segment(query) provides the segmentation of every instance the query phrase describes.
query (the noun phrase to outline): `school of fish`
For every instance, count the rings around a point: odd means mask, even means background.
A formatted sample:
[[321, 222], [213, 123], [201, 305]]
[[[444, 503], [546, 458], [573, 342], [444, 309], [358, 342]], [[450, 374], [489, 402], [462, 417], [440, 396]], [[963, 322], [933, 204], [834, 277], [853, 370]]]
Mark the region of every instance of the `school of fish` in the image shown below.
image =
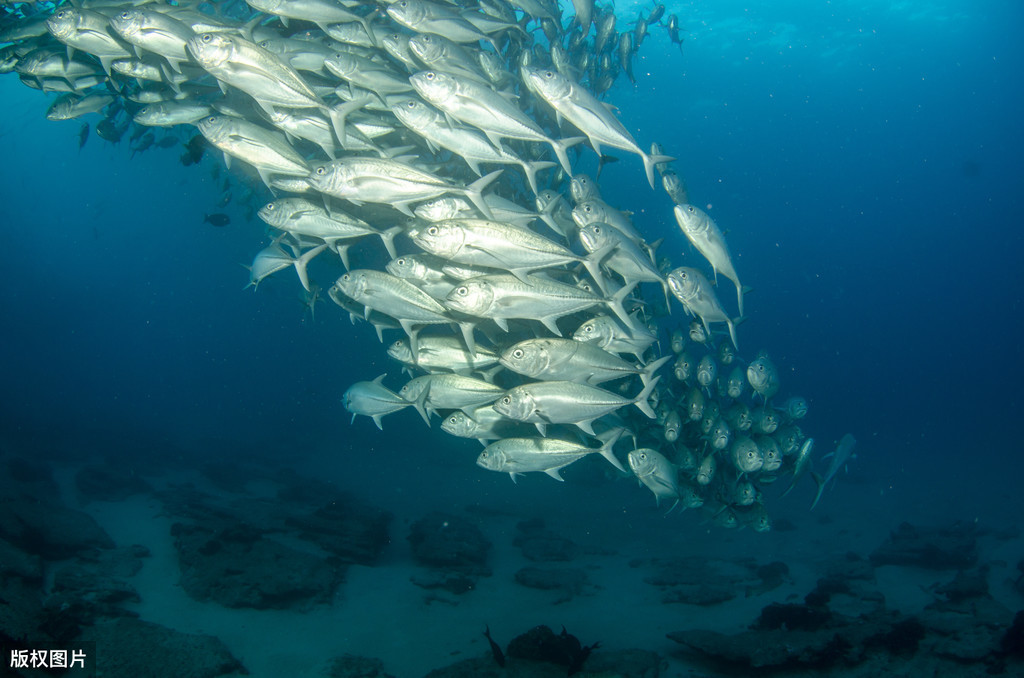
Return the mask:
[[[46, 115], [50, 120], [95, 120], [96, 136], [115, 144], [130, 130], [131, 153], [180, 145], [184, 165], [219, 163], [217, 151], [232, 172], [224, 186], [261, 202], [251, 210], [274, 234], [250, 266], [252, 287], [277, 272], [294, 270], [312, 308], [321, 295], [313, 273], [337, 272], [325, 294], [356, 321], [369, 321], [399, 369], [390, 387], [383, 376], [350, 385], [341, 400], [347, 410], [382, 425], [383, 416], [409, 408], [453, 436], [480, 440], [479, 467], [512, 475], [539, 471], [561, 481], [561, 469], [593, 453], [604, 457], [612, 474], [635, 477], [664, 505], [703, 510], [718, 526], [771, 529], [762, 488], [785, 476], [791, 489], [808, 473], [822, 490], [852, 455], [853, 437], [845, 436], [824, 478], [811, 471], [814, 442], [800, 428], [809, 406], [801, 396], [781, 397], [779, 372], [765, 352], [746, 362], [737, 354], [745, 291], [722, 229], [689, 199], [685, 183], [657, 143], [642, 146], [603, 99], [622, 72], [634, 83], [633, 62], [650, 29], [661, 26], [681, 49], [680, 20], [658, 4], [620, 31], [613, 5], [573, 0], [569, 16], [552, 0], [259, 0], [168, 4], [143, 0], [76, 0], [67, 4], [6, 2], [0, 8], [0, 72], [15, 73], [25, 85], [56, 95]], [[651, 241], [624, 206], [604, 202], [598, 180], [612, 153], [635, 156], [653, 192], [642, 198], [643, 206], [671, 213], [696, 255], [683, 267], [655, 255], [665, 233]], [[736, 287], [736, 313], [718, 296], [719, 276]], [[598, 163], [595, 177], [576, 171], [589, 153]], [[226, 215], [206, 215], [215, 226], [229, 223]], [[80, 148], [89, 136], [89, 122], [79, 132]]]

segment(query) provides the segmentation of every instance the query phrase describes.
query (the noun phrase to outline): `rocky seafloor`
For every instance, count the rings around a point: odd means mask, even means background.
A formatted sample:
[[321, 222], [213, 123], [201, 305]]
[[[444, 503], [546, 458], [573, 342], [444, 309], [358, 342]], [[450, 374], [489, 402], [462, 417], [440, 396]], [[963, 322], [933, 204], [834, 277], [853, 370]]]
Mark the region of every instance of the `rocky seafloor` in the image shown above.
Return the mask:
[[[359, 566], [364, 582], [384, 560], [393, 568], [397, 541], [408, 558], [405, 596], [419, 598], [421, 606], [455, 608], [496, 588], [543, 596], [534, 624], [493, 636], [497, 649], [492, 649], [473, 619], [450, 633], [468, 638], [450, 662], [421, 673], [431, 676], [519, 676], [826, 675], [1024, 675], [1024, 562], [1003, 562], [988, 556], [1000, 545], [1020, 541], [1015, 531], [995, 531], [973, 522], [935, 526], [899, 524], [873, 550], [826, 559], [812, 580], [795, 577], [784, 554], [632, 556], [601, 542], [565, 534], [527, 508], [513, 516], [481, 503], [429, 512], [404, 520], [331, 484], [282, 467], [206, 462], [191, 482], [166, 463], [126, 470], [126, 464], [42, 457], [7, 447], [0, 459], [0, 638], [5, 644], [95, 642], [98, 675], [190, 678], [269, 674], [212, 633], [182, 631], [146, 618], [146, 602], [135, 583], [152, 559], [147, 544], [118, 543], [92, 514], [91, 508], [145, 496], [158, 503], [176, 559], [177, 580], [165, 582], [200, 604], [261, 614], [282, 609], [298, 615], [346, 604], [349, 568]], [[614, 641], [615, 628], [632, 624], [627, 598], [637, 589], [653, 599], [680, 628], [631, 649]], [[399, 676], [393, 657], [369, 655], [339, 644], [337, 653], [326, 647], [316, 661], [320, 676]], [[578, 601], [599, 602], [610, 638], [577, 636], [556, 621]], [[931, 601], [906, 614], [890, 604], [878, 574], [904, 572], [906, 582], [922, 572], [920, 593]], [[700, 627], [699, 616], [738, 601], [760, 612], [732, 622], [733, 631]], [[624, 582], [620, 591], [600, 569], [612, 560], [626, 565], [610, 579]], [[495, 599], [492, 625], [503, 622], [501, 600]], [[9, 669], [9, 675], [50, 675], [27, 669]], [[492, 529], [499, 520], [512, 529]]]

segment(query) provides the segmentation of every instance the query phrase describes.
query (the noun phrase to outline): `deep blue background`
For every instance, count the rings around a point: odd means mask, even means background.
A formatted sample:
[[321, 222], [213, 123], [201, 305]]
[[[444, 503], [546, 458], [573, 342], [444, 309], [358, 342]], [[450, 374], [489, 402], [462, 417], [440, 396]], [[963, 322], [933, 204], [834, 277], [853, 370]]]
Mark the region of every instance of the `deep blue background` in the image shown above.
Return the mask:
[[[826, 445], [849, 430], [859, 438], [859, 470], [883, 485], [983, 493], [1020, 473], [1022, 240], [1024, 90], [1021, 86], [1023, 6], [1018, 2], [800, 2], [744, 3], [716, 1], [670, 4], [685, 29], [683, 55], [657, 27], [641, 50], [635, 87], [621, 77], [609, 96], [642, 147], [656, 140], [675, 157], [695, 203], [708, 208], [728, 237], [742, 281], [753, 288], [739, 336], [743, 356], [767, 349], [782, 371], [783, 394], [802, 393], [812, 404], [805, 428]], [[476, 445], [425, 430], [412, 411], [386, 417], [383, 435], [365, 418], [352, 427], [338, 399], [350, 383], [390, 370], [393, 389], [404, 381], [365, 322], [355, 327], [330, 303], [318, 307], [315, 323], [303, 310], [298, 282], [288, 273], [246, 292], [246, 265], [265, 242], [261, 223], [245, 219], [240, 196], [227, 209], [234, 222], [222, 230], [203, 223], [203, 214], [216, 211], [221, 192], [208, 168], [182, 168], [176, 150], [155, 149], [137, 156], [93, 137], [79, 153], [76, 136], [81, 122], [47, 122], [42, 115], [52, 97], [24, 87], [11, 75], [0, 79], [4, 261], [0, 269], [4, 430], [36, 445], [74, 444], [103, 453], [113, 445], [143, 454], [257, 455], [280, 458], [337, 455], [351, 478], [362, 478], [386, 493], [458, 454], [459, 477], [503, 484], [472, 465]], [[606, 200], [636, 213], [637, 225], [677, 264], [701, 262], [679, 234], [664, 193], [647, 189], [638, 158], [623, 154], [602, 179]], [[324, 260], [313, 267], [325, 288], [339, 271]], [[619, 5], [621, 28], [649, 4]], [[723, 280], [722, 299], [733, 308], [732, 284]]]

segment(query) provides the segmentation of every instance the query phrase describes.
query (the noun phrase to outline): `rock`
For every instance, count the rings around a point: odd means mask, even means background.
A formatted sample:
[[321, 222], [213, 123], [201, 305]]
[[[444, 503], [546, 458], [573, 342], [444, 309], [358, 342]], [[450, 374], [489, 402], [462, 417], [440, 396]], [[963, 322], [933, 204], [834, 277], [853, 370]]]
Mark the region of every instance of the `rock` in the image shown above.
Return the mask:
[[549, 627], [540, 625], [516, 637], [509, 643], [506, 655], [510, 658], [523, 659], [566, 667], [570, 675], [582, 669], [593, 651], [598, 647], [598, 643], [588, 646], [583, 646], [576, 637], [568, 633], [564, 627], [559, 635], [555, 635]]
[[6, 471], [5, 475], [7, 479], [21, 485], [32, 485], [41, 486], [49, 490], [56, 490], [57, 486], [49, 464], [41, 459], [34, 457], [13, 456], [5, 461]]
[[679, 603], [701, 606], [711, 606], [732, 600], [737, 594], [733, 589], [725, 586], [717, 586], [701, 584], [682, 584], [666, 590], [661, 599], [664, 604]]
[[575, 559], [579, 553], [579, 547], [572, 541], [546, 529], [542, 519], [538, 518], [520, 522], [517, 527], [519, 533], [514, 540], [514, 545], [519, 547], [526, 558], [535, 562], [565, 562]]
[[159, 625], [132, 618], [122, 618], [101, 623], [84, 631], [82, 639], [96, 642], [96, 660], [97, 674], [109, 678], [214, 678], [233, 675], [248, 675], [248, 671], [218, 638], [207, 635], [182, 633]]
[[871, 562], [852, 552], [848, 552], [845, 557], [831, 562], [826, 566], [825, 573], [826, 578], [845, 581], [858, 580], [868, 582], [876, 582], [875, 569]]
[[806, 631], [816, 631], [825, 627], [831, 620], [831, 614], [827, 608], [796, 604], [787, 604], [773, 603], [763, 608], [760, 615], [752, 626], [753, 629], [764, 630], [773, 630], [782, 629]]
[[92, 548], [114, 548], [114, 542], [92, 517], [83, 512], [72, 509], [55, 500], [34, 498], [23, 495], [18, 497], [5, 497], [0, 500], [0, 538], [4, 538], [25, 551], [50, 559], [63, 559]]
[[[465, 660], [431, 671], [425, 678], [566, 678], [567, 668], [557, 664], [518, 658], [510, 658], [505, 667], [499, 667], [489, 654], [485, 657], [479, 657]], [[654, 653], [641, 650], [603, 651], [593, 653], [587, 660], [584, 669], [575, 675], [581, 678], [659, 678], [663, 669], [663, 660]]]
[[[0, 612], [0, 643], [5, 639], [48, 639], [53, 637], [41, 634], [39, 628], [45, 618], [39, 582], [30, 582], [21, 577], [9, 576], [0, 576]], [[10, 658], [4, 657], [5, 661]]]
[[412, 525], [408, 539], [411, 545], [414, 559], [421, 565], [475, 575], [490, 576], [490, 571], [486, 564], [487, 556], [491, 544], [474, 524], [457, 516], [435, 512], [419, 520]]
[[666, 666], [665, 661], [656, 653], [644, 650], [634, 649], [630, 650], [595, 652], [586, 662], [586, 674], [592, 676], [603, 676], [621, 678], [658, 678]]
[[371, 565], [375, 563], [389, 542], [389, 525], [393, 516], [389, 512], [357, 502], [353, 497], [337, 496], [311, 513], [291, 516], [286, 520], [288, 525], [299, 530], [299, 536], [318, 545], [325, 550], [337, 556], [344, 562]]
[[975, 598], [987, 597], [989, 593], [988, 579], [989, 569], [986, 565], [971, 571], [959, 570], [953, 580], [936, 588], [936, 592], [946, 597], [949, 602], [956, 603]]
[[888, 629], [865, 639], [865, 645], [879, 647], [891, 655], [899, 655], [914, 654], [917, 650], [921, 641], [925, 638], [927, 628], [917, 619], [911, 617], [895, 623]]
[[41, 581], [43, 576], [42, 559], [38, 556], [26, 552], [4, 539], [0, 539], [0, 577], [4, 578], [11, 577], [17, 577], [30, 582], [37, 583]]
[[476, 588], [477, 577], [456, 572], [449, 572], [438, 570], [434, 570], [427, 573], [419, 573], [410, 577], [410, 581], [417, 586], [428, 590], [439, 589], [459, 596]]
[[903, 565], [935, 570], [950, 569], [964, 569], [972, 567], [977, 562], [977, 530], [972, 523], [959, 523], [943, 528], [918, 528], [903, 522], [877, 550], [871, 554], [870, 559], [874, 565]]
[[182, 586], [191, 597], [201, 601], [214, 601], [229, 608], [247, 607], [261, 609], [303, 608], [331, 600], [344, 572], [344, 565], [337, 562], [330, 563], [313, 554], [297, 550], [265, 537], [252, 527], [242, 524], [231, 524], [214, 529], [177, 523], [171, 527], [180, 562]]
[[1001, 651], [1008, 655], [1024, 658], [1024, 611], [1018, 611], [1015, 616], [1012, 624], [1001, 639], [1000, 644]]
[[77, 491], [84, 500], [109, 501], [122, 501], [133, 495], [151, 491], [150, 485], [136, 474], [133, 469], [118, 464], [105, 464], [84, 466], [76, 473], [75, 480]]
[[850, 644], [836, 633], [780, 630], [766, 631], [750, 631], [729, 635], [707, 630], [689, 630], [667, 634], [670, 639], [710, 658], [732, 664], [740, 664], [755, 668], [806, 665], [821, 668], [830, 666], [841, 660], [850, 648]]
[[571, 600], [573, 596], [582, 594], [589, 581], [585, 571], [577, 568], [567, 569], [547, 569], [528, 567], [519, 570], [515, 575], [516, 582], [526, 587], [544, 590], [554, 590], [560, 593], [559, 598], [553, 602], [557, 604]]
[[964, 629], [933, 645], [931, 652], [939, 656], [957, 661], [959, 663], [978, 663], [988, 657], [999, 648], [1000, 634], [993, 630], [982, 626], [974, 626]]
[[384, 671], [384, 663], [379, 659], [345, 654], [341, 657], [334, 658], [329, 664], [325, 673], [326, 678], [394, 678]]

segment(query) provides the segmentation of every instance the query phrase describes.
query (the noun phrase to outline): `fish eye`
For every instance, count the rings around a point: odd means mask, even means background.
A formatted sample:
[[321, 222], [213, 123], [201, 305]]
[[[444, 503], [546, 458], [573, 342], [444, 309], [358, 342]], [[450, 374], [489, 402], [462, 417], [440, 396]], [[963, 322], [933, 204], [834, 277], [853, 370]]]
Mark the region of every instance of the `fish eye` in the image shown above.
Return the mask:
[[690, 213], [694, 213], [695, 212], [695, 208], [691, 205], [692, 206], [688, 206], [687, 209]]
[[266, 211], [272, 211], [276, 209], [276, 205], [274, 203], [270, 203], [265, 206]]
[[406, 264], [404, 258], [400, 258], [395, 261], [396, 265], [401, 266], [405, 266]]
[[457, 294], [461, 296], [466, 296], [468, 293], [468, 288], [465, 286], [460, 286], [456, 291]]
[[409, 100], [407, 103], [407, 107], [411, 109], [416, 107], [416, 102], [413, 100]]
[[449, 419], [449, 423], [454, 425], [455, 424], [457, 423], [457, 417], [453, 415]]
[[593, 229], [593, 233], [596, 235], [600, 235], [601, 234], [601, 230], [600, 227], [595, 226]]
[[589, 205], [587, 205], [583, 208], [585, 212], [589, 213], [593, 211], [593, 208]]
[[316, 168], [315, 173], [319, 176], [323, 176], [325, 173], [325, 168], [321, 167], [317, 167], [319, 168]]
[[426, 80], [433, 80], [435, 77], [435, 73], [433, 72], [427, 72], [425, 76]]
[[545, 77], [550, 79], [554, 77], [554, 73], [553, 72], [549, 70], [550, 71], [545, 71], [544, 76]]
[[524, 355], [524, 351], [521, 349], [517, 349], [512, 353], [513, 357], [518, 358], [522, 358]]
[[346, 273], [341, 277], [342, 280], [347, 281], [351, 280], [350, 274]]
[[763, 365], [758, 365], [758, 369], [760, 372], [764, 372], [765, 369]]
[[201, 37], [202, 42], [209, 44], [212, 40], [212, 35], [210, 34], [206, 34]]
[[126, 11], [121, 13], [120, 18], [126, 20], [130, 18], [129, 12]]
[[436, 226], [432, 226], [427, 229], [427, 233], [430, 235], [437, 235], [438, 231], [437, 227]]
[[65, 11], [61, 11], [56, 14], [58, 19], [63, 19], [66, 15]]
[[506, 396], [502, 398], [502, 403], [506, 405], [510, 404], [511, 400], [510, 396]]

